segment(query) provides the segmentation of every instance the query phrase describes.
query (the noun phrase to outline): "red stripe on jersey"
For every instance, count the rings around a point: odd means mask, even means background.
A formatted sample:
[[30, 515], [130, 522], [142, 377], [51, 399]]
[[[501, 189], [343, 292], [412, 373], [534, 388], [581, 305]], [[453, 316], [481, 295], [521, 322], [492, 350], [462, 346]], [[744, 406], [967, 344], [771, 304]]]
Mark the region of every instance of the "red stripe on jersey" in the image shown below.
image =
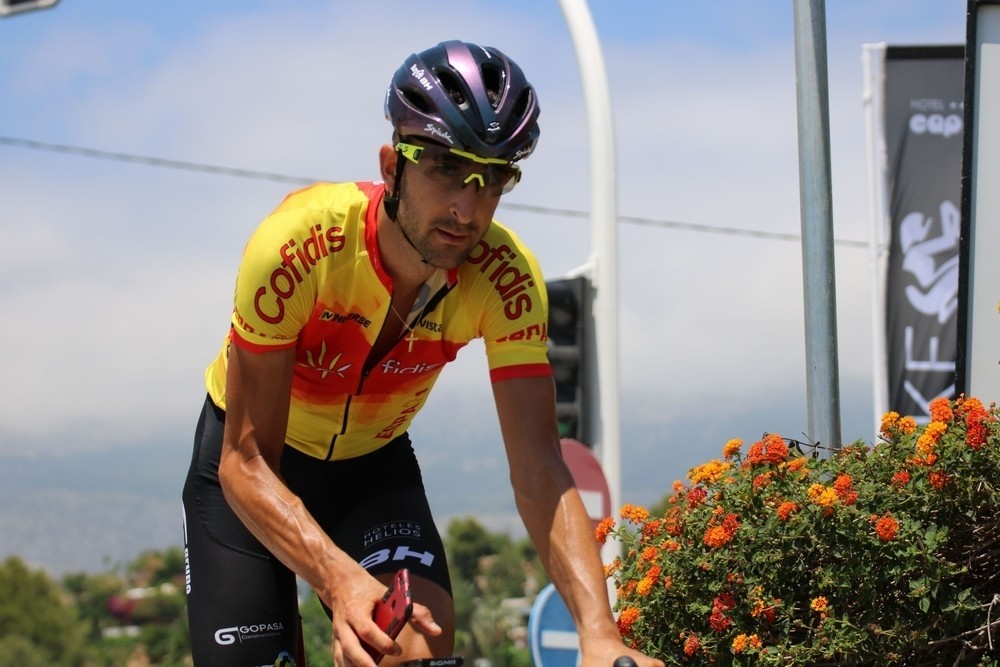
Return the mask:
[[537, 364], [527, 364], [504, 367], [490, 371], [490, 376], [491, 382], [496, 382], [510, 379], [534, 377], [546, 377], [552, 375], [552, 370], [550, 364], [546, 363], [541, 363]]

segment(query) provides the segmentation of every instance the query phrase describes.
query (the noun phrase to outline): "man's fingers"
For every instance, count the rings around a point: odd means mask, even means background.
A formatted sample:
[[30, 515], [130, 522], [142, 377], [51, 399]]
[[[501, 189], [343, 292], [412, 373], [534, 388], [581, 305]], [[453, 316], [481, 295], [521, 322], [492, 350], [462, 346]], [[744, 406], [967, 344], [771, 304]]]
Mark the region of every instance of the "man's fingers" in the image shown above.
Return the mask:
[[423, 634], [434, 636], [440, 635], [443, 630], [435, 621], [429, 608], [421, 604], [413, 603], [413, 611], [410, 620], [410, 625]]

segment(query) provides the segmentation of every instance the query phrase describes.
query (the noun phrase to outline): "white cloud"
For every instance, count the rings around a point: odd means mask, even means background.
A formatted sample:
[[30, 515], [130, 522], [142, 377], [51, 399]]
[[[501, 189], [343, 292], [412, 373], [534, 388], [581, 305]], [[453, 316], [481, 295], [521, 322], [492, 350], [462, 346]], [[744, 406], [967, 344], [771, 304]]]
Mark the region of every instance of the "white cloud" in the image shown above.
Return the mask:
[[[49, 14], [54, 27], [20, 35], [22, 55], [0, 79], [0, 96], [15, 114], [0, 127], [0, 134], [242, 168], [332, 179], [373, 178], [378, 147], [388, 136], [381, 100], [391, 72], [408, 52], [454, 36], [492, 43], [515, 55], [540, 91], [542, 140], [510, 202], [580, 210], [590, 207], [586, 116], [568, 31], [553, 7], [518, 2], [501, 10], [480, 2], [435, 5], [419, 17], [409, 16], [411, 4], [394, 1], [358, 8], [338, 4], [278, 5], [188, 21], [182, 31], [154, 15], [62, 25], [63, 5]], [[187, 443], [201, 391], [200, 376], [226, 328], [234, 265], [248, 233], [292, 186], [32, 152], [4, 146], [0, 155], [0, 259], [2, 263], [0, 362], [5, 369], [0, 433], [32, 438], [42, 448], [71, 446], [55, 437], [82, 423], [91, 425], [79, 440], [126, 442], [169, 431]], [[799, 232], [797, 141], [791, 7], [758, 18], [725, 13], [707, 22], [693, 10], [657, 8], [671, 39], [654, 39], [638, 13], [613, 17], [605, 6], [595, 7], [611, 80], [616, 125], [619, 213], [653, 219], [794, 234]], [[798, 243], [625, 224], [620, 227], [621, 382], [627, 415], [655, 438], [670, 433], [672, 421], [721, 404], [740, 414], [770, 394], [800, 410], [805, 394], [802, 268]], [[830, 99], [836, 236], [862, 241], [867, 233], [860, 53], [864, 41], [961, 40], [965, 5], [954, 0], [946, 4], [956, 14], [942, 27], [942, 8], [901, 3], [880, 10], [858, 1], [830, 7]], [[867, 264], [864, 250], [838, 247], [836, 264], [841, 367], [847, 386], [865, 388], [871, 362]], [[501, 209], [500, 214], [535, 249], [549, 278], [581, 265], [592, 251], [588, 221]], [[476, 416], [452, 430], [469, 436], [494, 414], [481, 363], [462, 360], [445, 374], [422, 420], [460, 413]], [[895, 15], [915, 6], [930, 17], [896, 24]], [[9, 453], [16, 438], [5, 436], [0, 451]], [[853, 422], [844, 434], [853, 438], [862, 427]], [[29, 25], [8, 22], [0, 32]], [[460, 412], [444, 407], [465, 399]]]

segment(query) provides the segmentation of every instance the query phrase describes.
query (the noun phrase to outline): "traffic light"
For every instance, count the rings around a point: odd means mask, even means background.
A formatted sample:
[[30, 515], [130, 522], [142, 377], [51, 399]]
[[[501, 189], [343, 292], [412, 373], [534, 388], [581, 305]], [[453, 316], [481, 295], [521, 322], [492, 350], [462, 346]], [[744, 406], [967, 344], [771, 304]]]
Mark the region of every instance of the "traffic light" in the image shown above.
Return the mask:
[[587, 374], [591, 327], [591, 286], [588, 278], [582, 276], [546, 281], [549, 309], [548, 332], [548, 354], [555, 381], [559, 434], [561, 438], [572, 438], [588, 444], [592, 442], [589, 431], [590, 427], [586, 412], [588, 403]]
[[21, 12], [39, 9], [47, 8], [57, 4], [58, 0], [0, 0], [0, 17], [2, 17]]

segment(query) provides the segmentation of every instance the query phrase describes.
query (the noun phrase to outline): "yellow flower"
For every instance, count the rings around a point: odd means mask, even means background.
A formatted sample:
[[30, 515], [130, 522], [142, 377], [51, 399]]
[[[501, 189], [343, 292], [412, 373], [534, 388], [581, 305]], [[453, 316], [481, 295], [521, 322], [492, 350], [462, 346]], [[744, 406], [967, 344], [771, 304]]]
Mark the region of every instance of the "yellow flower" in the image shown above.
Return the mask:
[[904, 416], [899, 420], [898, 427], [901, 433], [905, 435], [909, 435], [915, 432], [918, 426], [916, 420], [911, 416]]
[[729, 463], [723, 462], [717, 459], [714, 459], [706, 463], [691, 470], [689, 474], [689, 478], [693, 484], [704, 483], [707, 485], [712, 484], [720, 480], [731, 466]]
[[725, 458], [730, 458], [736, 456], [739, 452], [743, 444], [741, 439], [734, 438], [729, 440], [723, 447], [723, 454]]
[[892, 411], [883, 414], [880, 426], [879, 432], [882, 437], [887, 438], [891, 437], [893, 430], [897, 427], [900, 416], [898, 412]]
[[923, 433], [918, 437], [916, 446], [917, 452], [922, 456], [928, 456], [947, 429], [947, 424], [941, 421], [933, 421], [928, 423]]
[[822, 614], [828, 610], [828, 601], [826, 597], [822, 596], [818, 596], [811, 601], [810, 606], [811, 609]]
[[835, 505], [837, 501], [838, 497], [835, 489], [827, 487], [821, 484], [815, 483], [808, 489], [808, 496], [810, 501], [819, 506], [828, 507]]

